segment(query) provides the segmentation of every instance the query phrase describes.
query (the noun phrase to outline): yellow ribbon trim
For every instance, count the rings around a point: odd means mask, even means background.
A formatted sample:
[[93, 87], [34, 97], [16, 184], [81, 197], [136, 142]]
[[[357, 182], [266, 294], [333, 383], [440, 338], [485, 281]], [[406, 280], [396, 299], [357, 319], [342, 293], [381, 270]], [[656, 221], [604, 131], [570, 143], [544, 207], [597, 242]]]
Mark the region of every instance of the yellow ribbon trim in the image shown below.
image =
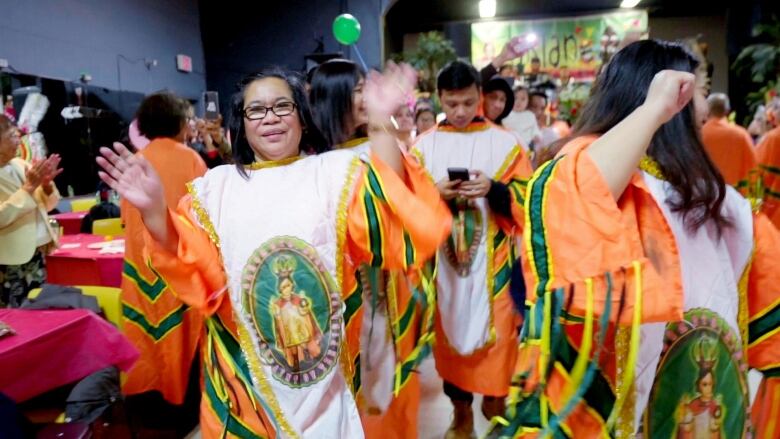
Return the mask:
[[591, 354], [594, 322], [593, 316], [594, 312], [594, 299], [593, 278], [585, 278], [586, 294], [586, 312], [583, 335], [577, 358], [570, 374], [571, 380], [566, 389], [565, 393], [567, 399], [571, 398], [574, 393], [581, 383], [585, 373]]
[[191, 196], [192, 204], [192, 208], [195, 212], [201, 225], [217, 248], [220, 248], [219, 237], [211, 221], [208, 213], [202, 205], [197, 193], [197, 191], [192, 183], [188, 182], [186, 186], [188, 192]]
[[274, 161], [269, 161], [255, 162], [251, 164], [245, 166], [246, 169], [251, 170], [257, 170], [276, 167], [283, 166], [293, 163], [305, 157], [300, 155]]
[[745, 363], [748, 363], [748, 326], [749, 320], [748, 301], [747, 297], [748, 289], [749, 274], [752, 266], [753, 259], [753, 255], [752, 253], [743, 271], [738, 284], [738, 323], [742, 344]]
[[[487, 234], [488, 238], [486, 241], [486, 286], [490, 310], [489, 317], [489, 337], [487, 342], [481, 349], [495, 344], [496, 340], [496, 333], [494, 317], [494, 297], [493, 293], [495, 282], [495, 277], [494, 268], [495, 264], [493, 243], [496, 233], [497, 226], [494, 222], [491, 215], [487, 215]], [[511, 245], [511, 240], [507, 239], [507, 245]]]
[[500, 180], [509, 168], [516, 160], [522, 149], [519, 145], [515, 145], [511, 150], [498, 170], [493, 177], [494, 180]]
[[655, 160], [648, 156], [644, 156], [640, 161], [639, 168], [652, 176], [661, 180], [666, 180], [658, 164]]
[[[634, 400], [633, 383], [635, 370], [639, 347], [641, 317], [643, 296], [642, 289], [642, 270], [640, 261], [632, 261], [632, 265], [634, 270], [635, 290], [635, 299], [628, 355], [626, 363], [622, 365], [623, 369], [623, 373], [619, 377], [619, 381], [617, 391], [617, 398], [612, 412], [607, 423], [608, 429], [612, 429], [616, 421], [622, 417], [621, 422], [621, 434], [633, 435], [633, 404]], [[623, 407], [630, 398], [631, 402], [627, 407], [628, 412], [624, 414]], [[621, 368], [620, 363], [616, 367]], [[627, 427], [629, 431], [623, 429]]]
[[[346, 256], [345, 247], [347, 231], [347, 219], [349, 199], [356, 180], [355, 172], [361, 161], [356, 155], [349, 164], [346, 179], [339, 198], [336, 223], [337, 242], [336, 257], [336, 275], [339, 288], [343, 290], [344, 286], [344, 260]], [[350, 357], [349, 346], [345, 338], [341, 352], [340, 359], [341, 367], [347, 384], [357, 401], [357, 396], [352, 386], [355, 370]]]
[[249, 334], [240, 319], [236, 319], [240, 345], [247, 361], [257, 387], [263, 397], [276, 416], [279, 426], [288, 437], [295, 439], [300, 437], [293, 429], [284, 416], [284, 414], [263, 371]]
[[[551, 344], [550, 335], [552, 322], [551, 311], [551, 300], [552, 292], [546, 289], [545, 293], [543, 311], [543, 324], [541, 338], [542, 343], [541, 348], [541, 354], [539, 360], [539, 368], [542, 388], [546, 388], [546, 379], [545, 377], [551, 351]], [[549, 413], [546, 392], [542, 392], [540, 399], [541, 409], [541, 422], [543, 427], [547, 428], [549, 420]]]

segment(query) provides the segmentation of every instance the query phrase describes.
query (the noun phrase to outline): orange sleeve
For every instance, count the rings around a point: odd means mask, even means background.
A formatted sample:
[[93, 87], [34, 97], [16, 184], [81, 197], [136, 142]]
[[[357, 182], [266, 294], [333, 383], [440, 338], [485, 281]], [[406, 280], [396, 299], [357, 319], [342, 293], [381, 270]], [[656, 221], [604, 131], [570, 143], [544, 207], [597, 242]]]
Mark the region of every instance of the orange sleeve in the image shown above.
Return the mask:
[[756, 152], [759, 165], [759, 169], [763, 185], [763, 201], [761, 211], [767, 215], [776, 226], [780, 226], [780, 133], [776, 130], [766, 135], [766, 136], [758, 146]]
[[[682, 317], [682, 289], [678, 271], [670, 270], [662, 280], [656, 267], [678, 267], [676, 248], [673, 237], [660, 212], [650, 219], [653, 209], [642, 209], [642, 203], [654, 202], [643, 197], [633, 182], [642, 178], [637, 175], [616, 204], [602, 175], [585, 150], [595, 138], [577, 138], [564, 147], [559, 157], [538, 168], [529, 183], [525, 202], [526, 222], [524, 233], [523, 267], [530, 305], [549, 292], [562, 288], [567, 296], [567, 313], [576, 316], [585, 316], [587, 307], [586, 298], [589, 288], [594, 294], [594, 316], [601, 316], [609, 308], [610, 320], [630, 325], [638, 301], [642, 302], [640, 317], [643, 322], [658, 322]], [[654, 232], [661, 241], [652, 261], [646, 258], [638, 223], [654, 223]], [[667, 297], [669, 300], [653, 300], [654, 297]]]
[[411, 156], [402, 152], [406, 181], [402, 180], [397, 173], [372, 154], [370, 161], [361, 171], [347, 209], [347, 248], [355, 266], [364, 263], [387, 270], [405, 270], [410, 267], [418, 268], [435, 253], [450, 231], [452, 218], [448, 208], [441, 199], [438, 190], [422, 166]]
[[756, 431], [755, 437], [766, 438], [780, 438], [780, 233], [764, 215], [760, 214], [754, 218], [755, 247], [748, 280], [747, 297], [749, 321], [748, 326], [748, 365], [762, 372], [763, 380], [752, 409], [752, 421]]
[[208, 168], [204, 161], [199, 154], [195, 153], [193, 160], [193, 175], [192, 180], [196, 179], [195, 178], [203, 176], [208, 170]]
[[227, 279], [224, 272], [219, 251], [206, 230], [200, 224], [193, 216], [193, 200], [189, 194], [181, 199], [176, 210], [169, 210], [169, 215], [178, 236], [177, 254], [173, 254], [165, 249], [146, 232], [144, 238], [147, 257], [151, 259], [152, 266], [180, 300], [192, 307], [199, 309], [208, 316], [214, 313], [220, 306], [226, 290]]
[[748, 133], [745, 130], [741, 131], [742, 137], [741, 141], [742, 145], [741, 147], [742, 151], [743, 159], [741, 160], [743, 167], [740, 174], [740, 181], [736, 184], [738, 185], [743, 181], [749, 182], [750, 173], [755, 171], [758, 167], [758, 161], [754, 145], [752, 139]]
[[532, 167], [527, 155], [518, 144], [508, 158], [509, 166], [499, 171], [497, 178], [499, 182], [505, 184], [509, 190], [511, 218], [507, 218], [501, 215], [495, 215], [496, 223], [503, 229], [505, 233], [518, 236], [522, 234], [525, 217], [524, 208], [524, 203], [528, 181], [533, 173]]

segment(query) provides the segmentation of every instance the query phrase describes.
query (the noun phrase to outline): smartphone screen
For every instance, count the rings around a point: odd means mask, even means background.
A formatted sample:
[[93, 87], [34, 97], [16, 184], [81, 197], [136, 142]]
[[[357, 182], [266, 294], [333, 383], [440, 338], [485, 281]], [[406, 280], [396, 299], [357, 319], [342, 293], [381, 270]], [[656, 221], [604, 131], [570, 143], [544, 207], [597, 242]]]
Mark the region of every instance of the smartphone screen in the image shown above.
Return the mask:
[[218, 119], [220, 113], [219, 108], [219, 101], [218, 92], [210, 91], [204, 92], [204, 107], [205, 105], [204, 119], [209, 120], [214, 120]]
[[459, 181], [466, 181], [470, 180], [469, 170], [465, 168], [447, 168], [449, 181], [461, 180]]

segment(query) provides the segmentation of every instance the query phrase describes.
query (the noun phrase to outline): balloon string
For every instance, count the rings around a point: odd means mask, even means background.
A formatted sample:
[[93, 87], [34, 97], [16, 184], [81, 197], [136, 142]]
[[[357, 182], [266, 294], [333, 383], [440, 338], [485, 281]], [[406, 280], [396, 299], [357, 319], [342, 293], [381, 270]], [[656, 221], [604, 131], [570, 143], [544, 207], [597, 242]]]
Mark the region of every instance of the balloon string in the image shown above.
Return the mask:
[[359, 61], [362, 66], [363, 70], [368, 73], [368, 69], [366, 64], [357, 45], [353, 44], [352, 46], [354, 49]]

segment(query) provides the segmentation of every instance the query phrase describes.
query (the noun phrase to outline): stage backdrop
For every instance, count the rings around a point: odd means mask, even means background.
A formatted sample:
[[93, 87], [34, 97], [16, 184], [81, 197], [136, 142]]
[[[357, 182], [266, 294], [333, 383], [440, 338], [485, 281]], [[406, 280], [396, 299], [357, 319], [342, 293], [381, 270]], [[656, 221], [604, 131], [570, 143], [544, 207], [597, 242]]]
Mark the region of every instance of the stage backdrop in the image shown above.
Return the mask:
[[486, 65], [499, 53], [506, 42], [512, 37], [528, 32], [535, 32], [540, 40], [539, 45], [518, 61], [528, 70], [532, 58], [537, 57], [541, 60], [542, 70], [551, 73], [557, 72], [561, 68], [567, 68], [574, 77], [590, 76], [595, 74], [602, 62], [617, 51], [623, 41], [631, 41], [644, 37], [647, 33], [648, 16], [645, 10], [613, 11], [596, 15], [534, 20], [498, 21], [472, 23], [471, 27], [472, 35], [472, 61], [476, 67], [480, 68]]

